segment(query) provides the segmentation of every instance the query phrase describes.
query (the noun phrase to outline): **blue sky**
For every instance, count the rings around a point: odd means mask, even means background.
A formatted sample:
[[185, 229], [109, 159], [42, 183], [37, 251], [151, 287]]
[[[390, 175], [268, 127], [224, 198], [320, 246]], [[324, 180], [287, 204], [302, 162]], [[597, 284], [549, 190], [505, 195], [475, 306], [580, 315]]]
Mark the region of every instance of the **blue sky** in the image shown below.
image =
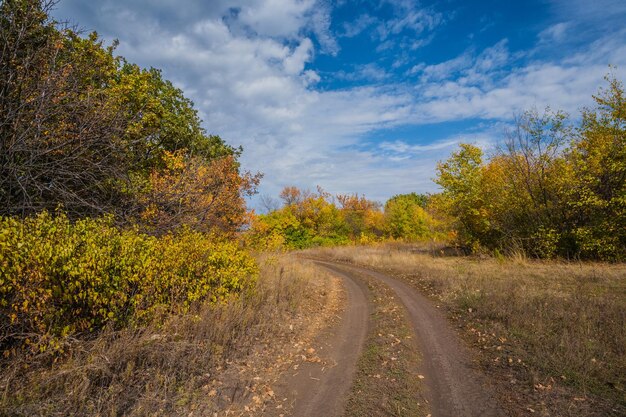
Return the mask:
[[105, 0], [99, 1], [61, 0], [54, 14], [58, 20], [70, 21], [89, 31], [95, 30], [107, 40], [119, 39], [118, 53], [145, 67], [158, 67], [195, 102], [208, 131], [244, 148], [243, 168], [265, 174], [259, 193], [275, 196], [285, 184], [314, 189], [318, 184], [333, 193], [362, 193], [381, 202], [398, 192], [434, 192], [435, 162], [446, 158], [460, 142], [471, 142], [492, 152], [516, 113], [535, 107], [562, 109], [576, 117], [581, 108], [590, 104], [611, 64], [617, 77], [626, 81], [626, 0], [429, 1], [382, 0], [378, 1], [266, 0]]

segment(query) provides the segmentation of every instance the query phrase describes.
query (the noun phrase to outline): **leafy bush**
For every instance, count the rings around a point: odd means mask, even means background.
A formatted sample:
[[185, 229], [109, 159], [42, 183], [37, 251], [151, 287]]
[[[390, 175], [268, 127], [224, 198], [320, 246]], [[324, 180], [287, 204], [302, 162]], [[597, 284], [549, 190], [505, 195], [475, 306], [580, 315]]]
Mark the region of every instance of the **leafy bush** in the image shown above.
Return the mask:
[[0, 346], [7, 355], [13, 349], [28, 348], [34, 351], [43, 351], [49, 348], [61, 349], [63, 337], [87, 335], [109, 324], [120, 327], [149, 320], [159, 311], [182, 314], [195, 302], [207, 300], [214, 302], [225, 299], [229, 294], [238, 293], [255, 279], [257, 272], [255, 261], [234, 242], [215, 239], [205, 234], [187, 230], [157, 238], [143, 234], [133, 229], [120, 229], [114, 226], [112, 217], [71, 221], [63, 214], [52, 215], [45, 212], [22, 220], [10, 217], [0, 217]]

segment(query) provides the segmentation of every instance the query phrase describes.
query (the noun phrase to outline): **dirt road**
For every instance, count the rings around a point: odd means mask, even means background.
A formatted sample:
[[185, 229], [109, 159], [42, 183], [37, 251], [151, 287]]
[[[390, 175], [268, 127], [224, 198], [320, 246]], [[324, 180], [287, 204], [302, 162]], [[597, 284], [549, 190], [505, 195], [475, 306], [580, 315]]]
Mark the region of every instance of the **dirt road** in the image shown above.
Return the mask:
[[483, 417], [500, 416], [504, 414], [496, 405], [491, 391], [482, 375], [473, 368], [471, 358], [441, 312], [436, 309], [431, 302], [413, 288], [401, 281], [368, 269], [341, 265], [344, 271], [359, 271], [383, 282], [393, 289], [407, 309], [411, 320], [423, 358], [423, 372], [425, 376], [425, 382], [430, 391], [427, 395], [431, 400], [431, 406], [434, 417]]
[[280, 410], [294, 416], [325, 417], [340, 416], [345, 412], [346, 396], [351, 387], [357, 361], [361, 353], [368, 328], [368, 319], [371, 309], [368, 299], [367, 286], [357, 275], [365, 275], [383, 283], [393, 290], [408, 312], [408, 317], [423, 359], [420, 372], [428, 392], [422, 393], [428, 400], [433, 417], [496, 417], [506, 415], [496, 405], [491, 390], [482, 374], [474, 367], [470, 356], [441, 312], [426, 298], [408, 284], [384, 274], [369, 269], [322, 261], [315, 261], [319, 266], [329, 270], [343, 279], [347, 295], [347, 305], [339, 323], [320, 336], [316, 344], [321, 363], [304, 361], [298, 368], [284, 377], [278, 390], [290, 398], [291, 410]]
[[369, 308], [366, 285], [362, 282], [350, 278], [349, 273], [332, 270], [343, 279], [347, 302], [345, 309], [339, 322], [318, 337], [309, 358], [298, 365], [297, 369], [290, 370], [276, 387], [277, 395], [288, 397], [289, 409], [269, 410], [264, 415], [282, 415], [286, 412], [299, 417], [315, 417], [319, 416], [330, 417], [342, 415], [349, 390], [351, 386], [356, 367], [356, 363], [360, 355], [368, 328]]

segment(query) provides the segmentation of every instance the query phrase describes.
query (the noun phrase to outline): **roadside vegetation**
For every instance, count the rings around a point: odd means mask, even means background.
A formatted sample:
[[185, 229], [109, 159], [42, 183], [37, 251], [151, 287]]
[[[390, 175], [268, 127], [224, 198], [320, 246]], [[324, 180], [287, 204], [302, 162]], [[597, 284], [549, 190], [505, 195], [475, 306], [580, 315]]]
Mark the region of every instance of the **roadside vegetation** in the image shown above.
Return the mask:
[[452, 321], [458, 325], [466, 341], [474, 347], [486, 372], [493, 377], [504, 404], [509, 404], [515, 415], [527, 415], [531, 409], [542, 415], [565, 416], [619, 416], [626, 412], [625, 390], [626, 386], [626, 267], [622, 264], [541, 261], [524, 258], [483, 258], [433, 255], [430, 248], [418, 245], [381, 245], [314, 249], [302, 252], [307, 256], [358, 264], [387, 272], [410, 283], [438, 304], [446, 307]]
[[[32, 0], [0, 0], [0, 363], [0, 415], [186, 415], [197, 409], [219, 411], [251, 401], [250, 391], [271, 377], [267, 364], [250, 357], [255, 351], [274, 359], [295, 335], [305, 331], [310, 321], [302, 318], [320, 315], [315, 309], [302, 313], [306, 306], [323, 306], [323, 280], [303, 263], [255, 254], [241, 245], [240, 234], [249, 217], [244, 198], [255, 191], [260, 175], [242, 171], [237, 160], [242, 151], [203, 130], [193, 104], [156, 69], [143, 69], [114, 54], [116, 45], [106, 46], [95, 32], [87, 36], [53, 21], [48, 13], [55, 2]], [[245, 381], [240, 379], [243, 367], [257, 373]]]
[[[490, 155], [467, 143], [438, 166], [439, 193], [429, 195], [408, 191], [381, 204], [358, 194], [333, 195], [319, 188], [314, 192], [286, 186], [278, 201], [263, 195], [264, 213], [258, 214], [246, 207], [246, 198], [256, 193], [262, 174], [244, 171], [238, 162], [243, 150], [206, 131], [191, 101], [155, 68], [144, 69], [115, 54], [115, 43], [107, 46], [96, 33], [85, 34], [54, 21], [49, 14], [53, 0], [0, 0], [0, 415], [188, 415], [230, 410], [261, 409], [273, 399], [269, 385], [280, 369], [270, 365], [279, 356], [290, 357], [289, 344], [323, 316], [329, 279], [302, 260], [294, 260], [282, 252], [318, 247], [308, 254], [390, 270], [447, 306], [469, 342], [479, 347], [484, 368], [501, 382], [502, 395], [517, 410], [546, 410], [554, 415], [624, 414], [626, 323], [625, 261], [626, 257], [626, 102], [622, 84], [612, 76], [578, 120], [550, 110], [524, 112]], [[417, 241], [433, 250], [447, 244], [454, 252], [479, 256], [447, 258], [409, 252]], [[380, 333], [391, 327], [390, 300], [381, 295]], [[389, 390], [408, 390], [389, 368]], [[364, 356], [360, 369], [368, 368], [377, 355]], [[372, 350], [387, 342], [371, 337]], [[396, 249], [379, 244], [392, 241]]]
[[229, 412], [236, 415], [244, 413], [244, 408], [260, 410], [266, 403], [275, 404], [271, 386], [287, 364], [298, 359], [301, 352], [292, 346], [313, 331], [311, 317], [326, 317], [330, 281], [313, 266], [300, 260], [284, 258], [265, 257], [259, 259], [260, 271], [256, 285], [223, 302], [194, 304], [186, 314], [166, 314], [144, 325], [119, 328], [108, 326], [85, 340], [66, 339], [66, 355], [48, 351], [34, 355], [27, 352], [18, 353], [5, 362], [0, 377], [0, 416], [65, 416], [122, 415], [145, 416], [198, 415]]

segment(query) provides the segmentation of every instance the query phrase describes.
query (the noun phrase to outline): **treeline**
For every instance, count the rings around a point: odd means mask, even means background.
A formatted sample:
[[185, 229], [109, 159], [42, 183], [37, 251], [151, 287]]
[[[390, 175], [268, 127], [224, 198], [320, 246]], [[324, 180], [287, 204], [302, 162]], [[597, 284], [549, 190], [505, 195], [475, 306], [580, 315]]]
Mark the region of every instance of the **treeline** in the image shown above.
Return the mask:
[[114, 54], [116, 45], [106, 46], [95, 32], [86, 36], [53, 20], [49, 14], [53, 0], [0, 0], [0, 349], [6, 358], [21, 352], [62, 352], [69, 341], [89, 338], [104, 327], [120, 328], [131, 325], [140, 325], [163, 314], [185, 313], [193, 304], [227, 299], [253, 284], [258, 271], [252, 257], [239, 244], [235, 236], [248, 220], [245, 196], [254, 193], [260, 176], [241, 171], [237, 160], [242, 150], [228, 145], [219, 137], [206, 133], [191, 101], [156, 69], [143, 69]]
[[270, 248], [285, 247], [291, 249], [301, 249], [316, 246], [329, 246], [351, 244], [362, 244], [391, 239], [408, 241], [446, 238], [445, 224], [432, 212], [427, 211], [430, 196], [413, 193], [398, 195], [391, 198], [383, 206], [379, 203], [358, 195], [340, 195], [334, 196], [318, 187], [317, 193], [292, 187], [285, 187], [281, 193], [282, 206], [275, 208], [267, 213], [254, 217], [251, 228], [247, 234], [248, 241], [255, 247]]
[[607, 77], [608, 87], [594, 96], [595, 107], [583, 110], [577, 126], [570, 122], [565, 113], [546, 110], [542, 115], [535, 111], [526, 112], [517, 121], [515, 128], [509, 132], [498, 150], [487, 161], [479, 147], [465, 144], [446, 161], [439, 164], [437, 182], [443, 189], [439, 205], [454, 218], [453, 228], [458, 232], [458, 242], [474, 250], [485, 248], [494, 251], [520, 250], [532, 256], [544, 258], [560, 257], [569, 259], [626, 260], [626, 100], [622, 83], [613, 77]]

